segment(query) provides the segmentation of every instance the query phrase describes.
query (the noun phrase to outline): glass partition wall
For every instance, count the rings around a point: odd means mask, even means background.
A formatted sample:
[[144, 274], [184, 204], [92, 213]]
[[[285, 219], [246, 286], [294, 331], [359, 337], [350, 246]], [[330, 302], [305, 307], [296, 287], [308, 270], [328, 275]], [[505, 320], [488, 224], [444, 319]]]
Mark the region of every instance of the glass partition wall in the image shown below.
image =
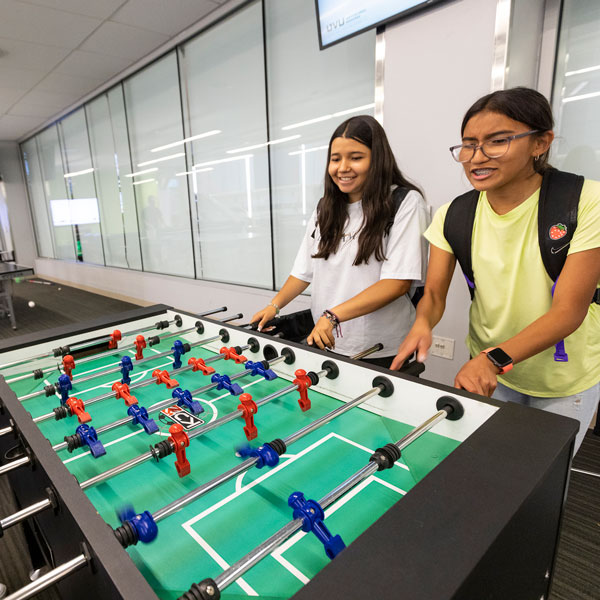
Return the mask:
[[265, 288], [280, 287], [287, 277], [308, 220], [322, 193], [328, 141], [335, 127], [352, 114], [374, 114], [375, 34], [373, 30], [326, 50], [319, 51], [314, 4], [292, 0], [255, 0], [192, 38], [21, 145], [39, 256]]
[[553, 99], [557, 138], [554, 144], [552, 164], [560, 169], [581, 174], [590, 179], [600, 180], [600, 45], [598, 41], [600, 37], [600, 3], [595, 0], [564, 0], [562, 10], [561, 26], [556, 66]]

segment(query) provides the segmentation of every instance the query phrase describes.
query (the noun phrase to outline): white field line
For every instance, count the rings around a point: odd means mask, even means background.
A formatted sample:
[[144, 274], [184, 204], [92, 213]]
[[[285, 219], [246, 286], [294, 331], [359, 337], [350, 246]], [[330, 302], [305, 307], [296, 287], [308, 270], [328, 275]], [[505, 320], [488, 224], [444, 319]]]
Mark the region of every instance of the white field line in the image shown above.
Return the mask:
[[[226, 570], [230, 565], [195, 531], [192, 528], [188, 533], [223, 570]], [[235, 581], [248, 596], [260, 596], [244, 579], [240, 577]]]
[[[373, 475], [369, 477], [356, 486], [333, 504], [325, 510], [325, 519], [342, 507], [371, 483], [376, 482], [385, 486], [401, 495], [405, 495], [407, 492]], [[295, 576], [304, 584], [308, 583], [311, 580], [281, 555], [302, 539], [308, 533], [301, 530], [297, 532], [271, 553], [271, 556]]]
[[[194, 524], [229, 503], [242, 494], [248, 491], [276, 473], [312, 451], [330, 439], [336, 438], [371, 454], [372, 450], [334, 432], [330, 433], [315, 442], [297, 454], [283, 456], [290, 456], [289, 460], [280, 464], [263, 475], [245, 486], [240, 486], [244, 472], [237, 478], [234, 492], [181, 525], [188, 534], [199, 543], [208, 554], [215, 559], [224, 570], [230, 566], [218, 554], [193, 528]], [[371, 476], [359, 484], [326, 510], [326, 516], [330, 515], [341, 507], [373, 480], [386, 486], [404, 496], [405, 491], [374, 476]], [[295, 541], [290, 544], [290, 540], [273, 552], [272, 556], [301, 581], [306, 583], [309, 579], [288, 561], [279, 555], [296, 542], [305, 532], [300, 532], [291, 537]], [[395, 464], [408, 470], [407, 466], [396, 463]]]

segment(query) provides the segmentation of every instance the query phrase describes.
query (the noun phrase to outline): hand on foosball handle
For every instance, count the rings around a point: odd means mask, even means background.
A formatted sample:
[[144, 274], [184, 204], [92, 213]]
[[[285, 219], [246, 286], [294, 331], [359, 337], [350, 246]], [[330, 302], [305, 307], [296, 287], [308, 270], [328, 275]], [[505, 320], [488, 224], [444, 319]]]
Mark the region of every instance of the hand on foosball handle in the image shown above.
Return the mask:
[[307, 338], [307, 343], [310, 345], [317, 345], [320, 349], [331, 348], [335, 348], [335, 340], [333, 334], [333, 329], [334, 327], [332, 322], [323, 315], [317, 322], [311, 333]]
[[428, 324], [417, 319], [406, 337], [400, 345], [396, 356], [392, 362], [389, 370], [397, 370], [401, 368], [406, 360], [416, 352], [417, 353], [416, 360], [421, 363], [425, 362], [432, 343], [432, 331]]
[[454, 387], [485, 396], [491, 397], [497, 386], [497, 381], [498, 369], [484, 354], [480, 354], [463, 365], [454, 380]]
[[263, 327], [270, 321], [275, 318], [277, 312], [275, 306], [269, 305], [264, 308], [255, 314], [250, 321], [250, 323], [258, 323], [258, 330], [262, 331]]

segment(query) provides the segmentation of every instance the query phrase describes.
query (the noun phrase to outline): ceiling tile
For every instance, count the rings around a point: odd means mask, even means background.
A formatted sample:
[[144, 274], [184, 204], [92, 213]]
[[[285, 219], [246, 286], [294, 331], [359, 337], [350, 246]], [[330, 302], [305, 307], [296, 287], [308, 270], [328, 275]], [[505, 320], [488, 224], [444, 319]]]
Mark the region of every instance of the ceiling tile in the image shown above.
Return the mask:
[[133, 62], [131, 59], [90, 52], [75, 50], [55, 69], [55, 73], [64, 73], [74, 76], [78, 76], [99, 79], [106, 81], [123, 70]]
[[75, 48], [100, 25], [101, 20], [53, 9], [12, 0], [2, 0], [2, 14], [0, 20], [0, 37], [14, 39], [65, 48]]
[[48, 106], [54, 109], [54, 113], [56, 114], [76, 101], [78, 97], [76, 94], [64, 92], [54, 92], [35, 88], [22, 97], [23, 98], [19, 101], [27, 104]]
[[141, 58], [168, 40], [168, 36], [119, 23], [111, 22], [106, 22], [97, 30], [82, 44], [80, 49], [88, 51], [123, 57], [133, 61]]
[[0, 88], [0, 115], [4, 113], [28, 91], [26, 89], [12, 88]]
[[17, 88], [21, 89], [33, 87], [45, 77], [47, 71], [30, 69], [4, 67], [0, 61], [0, 81], [3, 87]]
[[211, 0], [130, 0], [111, 17], [111, 21], [122, 23], [172, 36], [187, 28], [213, 10], [219, 5]]
[[94, 18], [105, 19], [121, 6], [128, 0], [31, 0], [18, 0], [22, 3], [45, 7], [69, 12]]
[[4, 66], [14, 68], [25, 68], [41, 70], [49, 70], [53, 68], [70, 53], [69, 49], [10, 39], [4, 37], [0, 37], [0, 66]]
[[6, 114], [12, 116], [29, 117], [33, 117], [45, 120], [56, 114], [56, 109], [50, 106], [41, 104], [33, 104], [21, 101]]
[[42, 123], [45, 119], [30, 117], [8, 116], [2, 116], [0, 119], [0, 141], [15, 141]]
[[79, 97], [89, 92], [103, 83], [104, 79], [94, 79], [74, 76], [63, 73], [52, 72], [41, 82], [36, 86], [38, 90], [72, 93]]

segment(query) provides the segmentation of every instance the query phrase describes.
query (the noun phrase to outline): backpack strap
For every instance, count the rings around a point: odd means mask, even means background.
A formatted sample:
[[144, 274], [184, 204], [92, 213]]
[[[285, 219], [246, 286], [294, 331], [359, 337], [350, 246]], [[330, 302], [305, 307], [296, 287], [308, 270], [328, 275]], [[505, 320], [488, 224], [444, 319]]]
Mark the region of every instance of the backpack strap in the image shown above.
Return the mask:
[[[544, 173], [540, 193], [538, 208], [538, 239], [541, 256], [544, 266], [549, 276], [554, 282], [551, 291], [553, 297], [557, 280], [566, 260], [569, 246], [577, 226], [578, 206], [585, 177], [553, 169], [549, 169]], [[560, 340], [555, 347], [554, 360], [558, 362], [568, 362], [568, 355], [565, 349], [564, 340]]]
[[471, 190], [454, 199], [449, 207], [445, 218], [443, 232], [445, 238], [451, 247], [467, 282], [472, 301], [474, 295], [475, 285], [472, 264], [471, 248], [472, 244], [472, 234], [479, 195], [478, 190]]
[[384, 235], [388, 235], [394, 223], [396, 215], [402, 203], [410, 190], [407, 188], [398, 186], [394, 189], [392, 193], [393, 211], [384, 231]]
[[540, 193], [538, 208], [538, 238], [541, 256], [545, 268], [550, 278], [555, 282], [558, 278], [566, 260], [569, 246], [577, 226], [578, 205], [585, 177], [553, 169], [549, 169], [544, 173]]
[[[385, 228], [384, 235], [388, 235], [394, 223], [396, 215], [402, 203], [411, 189], [397, 186], [392, 193], [393, 211], [392, 215]], [[412, 293], [409, 297], [414, 307], [416, 307], [418, 303], [424, 294], [424, 286], [420, 285], [412, 289]]]

